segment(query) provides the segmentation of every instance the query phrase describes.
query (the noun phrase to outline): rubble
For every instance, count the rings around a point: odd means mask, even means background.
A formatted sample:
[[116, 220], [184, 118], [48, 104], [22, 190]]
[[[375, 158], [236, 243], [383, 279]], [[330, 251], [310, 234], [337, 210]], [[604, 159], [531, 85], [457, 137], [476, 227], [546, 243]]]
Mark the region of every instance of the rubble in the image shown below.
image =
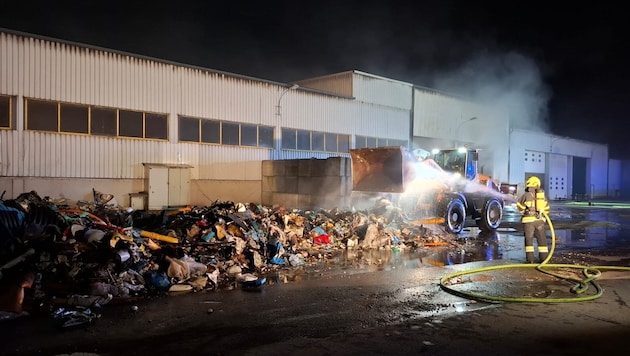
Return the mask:
[[109, 303], [132, 302], [137, 299], [158, 295], [240, 288], [253, 289], [266, 285], [268, 274], [282, 268], [297, 269], [316, 264], [345, 249], [412, 249], [444, 243], [453, 237], [442, 230], [425, 226], [406, 218], [403, 212], [383, 200], [378, 200], [374, 207], [361, 211], [324, 210], [312, 211], [290, 210], [281, 206], [268, 207], [260, 205], [218, 201], [202, 207], [190, 207], [152, 212], [138, 211], [108, 203], [112, 199], [102, 199], [103, 194], [94, 191], [94, 202], [41, 198], [34, 190], [20, 195], [16, 199], [0, 201], [0, 281], [5, 302], [0, 307], [3, 313], [0, 319], [10, 319], [24, 315], [23, 309], [48, 312], [64, 327], [94, 322], [99, 316], [91, 311]]

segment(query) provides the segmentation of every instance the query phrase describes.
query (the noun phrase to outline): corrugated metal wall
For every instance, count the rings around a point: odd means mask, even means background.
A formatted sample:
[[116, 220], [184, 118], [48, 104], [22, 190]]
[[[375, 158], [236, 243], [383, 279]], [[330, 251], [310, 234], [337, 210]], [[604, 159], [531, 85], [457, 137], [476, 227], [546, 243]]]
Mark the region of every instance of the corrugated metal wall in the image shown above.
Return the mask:
[[353, 82], [352, 84], [353, 74], [352, 70], [347, 72], [337, 73], [330, 75], [302, 80], [295, 82], [302, 86], [307, 87], [341, 95], [347, 97], [353, 97]]
[[411, 84], [358, 71], [349, 71], [300, 81], [296, 82], [303, 86], [333, 93], [348, 97], [353, 97], [355, 100], [374, 104], [406, 110], [411, 110], [413, 104], [412, 97], [413, 85]]
[[406, 110], [409, 112], [413, 108], [412, 96], [414, 88], [412, 84], [376, 76], [361, 72], [355, 71], [353, 77], [353, 96], [359, 101]]
[[[405, 140], [409, 138], [410, 122], [413, 111], [413, 136], [467, 142], [492, 153], [487, 173], [501, 180], [509, 173], [508, 182], [513, 183], [522, 181], [522, 169], [512, 166], [516, 152], [529, 148], [531, 143], [509, 142], [507, 117], [499, 111], [437, 92], [414, 87], [410, 84], [355, 71], [302, 81], [299, 85], [339, 94], [339, 96], [303, 89], [288, 90], [288, 85], [146, 58], [108, 50], [14, 33], [0, 32], [0, 94], [15, 96], [16, 116], [12, 130], [0, 129], [0, 176], [86, 179], [125, 179], [135, 181], [144, 178], [143, 163], [188, 164], [192, 166], [191, 179], [227, 182], [247, 181], [252, 182], [261, 180], [261, 161], [271, 159], [326, 158], [338, 154], [178, 142], [178, 115], [265, 125], [310, 130], [333, 133]], [[168, 114], [168, 141], [120, 138], [24, 130], [24, 98], [34, 98]], [[607, 170], [607, 147], [583, 142], [576, 143], [559, 140], [551, 152], [590, 158], [589, 183], [598, 194], [606, 189], [607, 179], [600, 173]], [[549, 145], [549, 135], [537, 139], [543, 147]], [[479, 117], [474, 121], [466, 121], [471, 117]]]
[[[16, 95], [17, 113], [15, 130], [0, 130], [0, 175], [18, 177], [132, 178], [143, 178], [143, 163], [168, 163], [193, 165], [190, 179], [261, 180], [260, 163], [264, 159], [325, 158], [335, 154], [316, 152], [294, 151], [201, 144], [179, 143], [177, 137], [177, 115], [285, 127], [352, 135], [356, 134], [399, 139], [408, 138], [409, 111], [389, 106], [365, 103], [346, 98], [320, 94], [305, 90], [290, 90], [282, 95], [287, 86], [250, 78], [128, 55], [100, 49], [10, 33], [0, 32], [0, 94]], [[169, 141], [157, 141], [24, 130], [23, 98], [34, 98], [168, 114]], [[346, 86], [352, 84], [351, 78], [344, 76]], [[277, 115], [277, 106], [281, 107], [281, 115]]]

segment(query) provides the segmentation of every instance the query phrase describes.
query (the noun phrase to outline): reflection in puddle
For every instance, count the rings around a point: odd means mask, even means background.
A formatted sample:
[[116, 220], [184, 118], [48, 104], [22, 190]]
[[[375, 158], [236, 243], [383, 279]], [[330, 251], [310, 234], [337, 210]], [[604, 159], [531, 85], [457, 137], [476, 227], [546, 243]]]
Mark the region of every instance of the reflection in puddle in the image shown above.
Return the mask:
[[630, 221], [626, 213], [619, 210], [594, 208], [584, 209], [570, 209], [562, 208], [556, 213], [557, 219], [553, 221], [555, 227], [556, 243], [556, 249], [560, 251], [571, 251], [587, 249], [611, 249], [622, 247], [627, 247], [630, 242]]
[[[521, 218], [515, 215], [508, 217], [509, 224], [494, 232], [481, 232], [475, 227], [466, 229], [457, 241], [449, 246], [421, 247], [411, 250], [363, 250], [355, 249], [331, 251], [327, 258], [315, 264], [297, 268], [289, 267], [272, 271], [267, 274], [268, 279], [280, 283], [287, 283], [310, 279], [315, 279], [332, 274], [354, 274], [386, 270], [423, 268], [433, 266], [437, 267], [482, 261], [502, 260], [517, 263], [524, 262], [523, 239], [522, 232], [508, 226], [521, 225], [517, 220]], [[577, 252], [581, 250], [599, 250], [606, 249], [613, 250], [630, 246], [630, 220], [627, 213], [608, 209], [568, 209], [560, 208], [552, 214], [556, 238], [556, 252]], [[547, 236], [552, 236], [548, 230]]]
[[480, 261], [491, 261], [514, 257], [509, 252], [506, 256], [506, 251], [516, 251], [514, 256], [522, 256], [522, 236], [504, 235], [496, 231], [491, 233], [483, 232], [474, 237], [463, 237], [450, 246], [428, 247], [417, 248], [412, 250], [386, 249], [372, 249], [368, 250], [348, 249], [332, 252], [325, 260], [314, 265], [306, 265], [298, 267], [288, 267], [270, 271], [264, 275], [273, 283], [287, 283], [320, 278], [324, 275], [337, 274], [344, 274], [349, 275], [369, 272], [384, 271], [399, 269], [413, 269], [434, 266], [438, 267]]

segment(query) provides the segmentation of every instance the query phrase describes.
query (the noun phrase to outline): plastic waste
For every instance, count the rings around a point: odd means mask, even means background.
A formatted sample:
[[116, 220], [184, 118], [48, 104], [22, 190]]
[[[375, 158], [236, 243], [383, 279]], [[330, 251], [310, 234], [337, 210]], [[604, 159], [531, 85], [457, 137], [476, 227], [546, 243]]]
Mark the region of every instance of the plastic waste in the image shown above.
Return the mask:
[[215, 238], [216, 236], [214, 232], [214, 231], [211, 230], [209, 231], [201, 237], [201, 240], [205, 242], [209, 242]]
[[148, 271], [145, 275], [147, 282], [152, 286], [159, 290], [168, 290], [171, 285], [170, 281], [168, 277], [165, 273], [156, 271]]
[[101, 316], [93, 312], [88, 308], [76, 307], [78, 308], [60, 308], [53, 312], [53, 317], [55, 325], [62, 328], [67, 328], [87, 324], [93, 324]]
[[108, 294], [104, 296], [82, 295], [75, 295], [70, 296], [67, 301], [67, 304], [72, 306], [93, 307], [101, 307], [109, 303], [113, 298], [113, 294]]
[[190, 271], [186, 263], [178, 259], [167, 256], [165, 256], [165, 260], [170, 264], [167, 269], [167, 273], [168, 277], [172, 278], [176, 278], [180, 280], [187, 279], [190, 275]]
[[305, 264], [305, 261], [301, 254], [291, 254], [289, 257], [289, 262], [291, 266], [300, 266]]
[[190, 276], [199, 276], [205, 274], [208, 268], [205, 264], [195, 261], [192, 257], [186, 256], [185, 256], [181, 259], [180, 259], [183, 263], [187, 264]]
[[247, 289], [255, 289], [260, 288], [265, 285], [266, 281], [266, 277], [261, 277], [250, 281], [245, 281], [241, 282], [241, 284], [242, 288]]

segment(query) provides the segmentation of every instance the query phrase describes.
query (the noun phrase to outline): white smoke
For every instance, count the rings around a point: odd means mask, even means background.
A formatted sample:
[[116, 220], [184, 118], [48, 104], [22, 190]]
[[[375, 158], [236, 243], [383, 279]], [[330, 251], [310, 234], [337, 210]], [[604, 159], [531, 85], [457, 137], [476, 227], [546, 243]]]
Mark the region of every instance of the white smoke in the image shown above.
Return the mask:
[[541, 70], [533, 60], [519, 53], [512, 52], [504, 54], [479, 53], [456, 69], [434, 76], [432, 87], [445, 92], [462, 96], [483, 104], [505, 108], [509, 114], [511, 127], [537, 131], [549, 132], [548, 113], [548, 103], [551, 97], [551, 91], [543, 80]]

